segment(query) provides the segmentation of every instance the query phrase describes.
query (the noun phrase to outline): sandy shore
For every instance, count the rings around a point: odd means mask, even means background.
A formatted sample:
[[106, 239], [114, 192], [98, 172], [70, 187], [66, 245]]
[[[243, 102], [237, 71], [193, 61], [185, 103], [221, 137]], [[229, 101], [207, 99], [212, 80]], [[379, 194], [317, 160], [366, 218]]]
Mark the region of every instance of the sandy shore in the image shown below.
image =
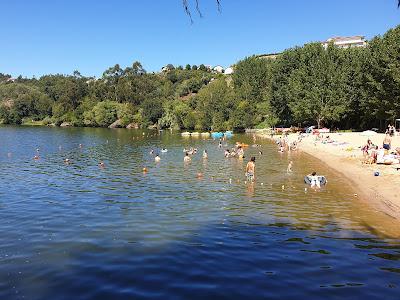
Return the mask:
[[[315, 136], [310, 135], [304, 138], [299, 145], [299, 150], [303, 151], [321, 160], [329, 166], [342, 174], [351, 182], [358, 194], [359, 198], [364, 199], [378, 210], [394, 218], [400, 220], [400, 169], [398, 172], [395, 167], [400, 167], [400, 165], [379, 165], [375, 164], [371, 165], [362, 164], [363, 157], [361, 147], [366, 144], [368, 138], [375, 144], [381, 146], [384, 138], [384, 134], [377, 134], [373, 136], [367, 137], [355, 132], [353, 133], [333, 133], [327, 134], [335, 143], [322, 143], [316, 140]], [[400, 146], [400, 136], [392, 137], [392, 149]], [[298, 134], [289, 135], [289, 141], [297, 139]], [[379, 176], [374, 176], [375, 171], [379, 171]]]

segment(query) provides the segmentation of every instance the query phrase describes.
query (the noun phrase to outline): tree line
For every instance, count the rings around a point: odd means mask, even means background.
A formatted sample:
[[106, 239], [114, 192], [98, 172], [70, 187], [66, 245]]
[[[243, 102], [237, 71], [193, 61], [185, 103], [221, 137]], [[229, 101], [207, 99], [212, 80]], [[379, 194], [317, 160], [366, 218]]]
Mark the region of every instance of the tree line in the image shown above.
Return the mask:
[[118, 64], [104, 71], [100, 78], [84, 77], [77, 70], [71, 75], [46, 75], [39, 78], [19, 78], [12, 80], [10, 75], [0, 73], [0, 120], [6, 124], [20, 124], [30, 120], [40, 121], [44, 124], [59, 125], [66, 122], [74, 126], [87, 126], [106, 127], [118, 120], [118, 126], [133, 125], [137, 127], [157, 126], [163, 128], [194, 130], [240, 130], [251, 127], [264, 128], [278, 125], [287, 126], [301, 126], [314, 125], [348, 129], [382, 128], [389, 122], [400, 117], [400, 25], [369, 41], [366, 47], [342, 49], [331, 44], [324, 48], [320, 43], [312, 43], [286, 50], [274, 59], [252, 56], [239, 61], [234, 67], [235, 72], [231, 75], [216, 74], [203, 65], [167, 66], [162, 73], [147, 73], [139, 61], [123, 69]]

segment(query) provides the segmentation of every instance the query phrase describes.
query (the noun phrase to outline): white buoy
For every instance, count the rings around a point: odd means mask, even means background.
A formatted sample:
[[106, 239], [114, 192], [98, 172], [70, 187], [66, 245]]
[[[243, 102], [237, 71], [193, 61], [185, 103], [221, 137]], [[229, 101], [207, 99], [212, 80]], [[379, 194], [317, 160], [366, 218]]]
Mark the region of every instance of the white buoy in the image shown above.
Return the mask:
[[284, 184], [283, 186], [282, 184], [282, 190], [286, 189], [285, 188]]

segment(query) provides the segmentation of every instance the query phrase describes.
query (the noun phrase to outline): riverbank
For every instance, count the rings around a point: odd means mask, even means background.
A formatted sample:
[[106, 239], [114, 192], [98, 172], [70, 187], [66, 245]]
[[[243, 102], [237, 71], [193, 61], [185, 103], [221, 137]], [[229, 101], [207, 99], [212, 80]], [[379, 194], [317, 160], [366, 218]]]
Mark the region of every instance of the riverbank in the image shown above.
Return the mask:
[[[400, 172], [396, 169], [399, 165], [362, 164], [363, 157], [361, 148], [366, 142], [368, 138], [375, 144], [381, 146], [385, 134], [378, 134], [368, 137], [363, 136], [357, 132], [350, 133], [333, 133], [327, 134], [333, 142], [325, 143], [321, 141], [317, 141], [315, 136], [309, 135], [302, 139], [298, 146], [300, 150], [320, 160], [333, 169], [345, 176], [354, 187], [357, 192], [357, 197], [364, 199], [376, 209], [394, 218], [400, 220]], [[400, 146], [400, 137], [398, 136], [392, 138], [392, 149]], [[288, 137], [290, 142], [298, 138], [298, 134], [292, 134]], [[270, 138], [267, 134], [259, 134], [263, 137]], [[374, 176], [374, 172], [379, 172], [379, 176]]]

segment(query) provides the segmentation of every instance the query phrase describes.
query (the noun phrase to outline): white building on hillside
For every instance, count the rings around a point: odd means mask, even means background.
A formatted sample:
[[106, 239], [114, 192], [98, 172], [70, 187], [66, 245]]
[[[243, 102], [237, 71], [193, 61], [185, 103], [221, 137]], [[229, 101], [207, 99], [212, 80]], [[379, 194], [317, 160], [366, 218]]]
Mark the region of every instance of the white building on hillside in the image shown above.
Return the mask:
[[226, 70], [225, 68], [224, 75], [230, 75], [234, 73], [234, 69], [231, 67], [228, 67]]
[[353, 36], [349, 37], [333, 37], [326, 40], [321, 43], [325, 48], [327, 48], [329, 43], [333, 43], [336, 46], [341, 48], [360, 47], [364, 47], [367, 45], [367, 41], [366, 41], [364, 36]]
[[214, 67], [213, 70], [214, 71], [218, 73], [223, 73], [224, 72], [224, 68], [222, 66], [218, 65]]

